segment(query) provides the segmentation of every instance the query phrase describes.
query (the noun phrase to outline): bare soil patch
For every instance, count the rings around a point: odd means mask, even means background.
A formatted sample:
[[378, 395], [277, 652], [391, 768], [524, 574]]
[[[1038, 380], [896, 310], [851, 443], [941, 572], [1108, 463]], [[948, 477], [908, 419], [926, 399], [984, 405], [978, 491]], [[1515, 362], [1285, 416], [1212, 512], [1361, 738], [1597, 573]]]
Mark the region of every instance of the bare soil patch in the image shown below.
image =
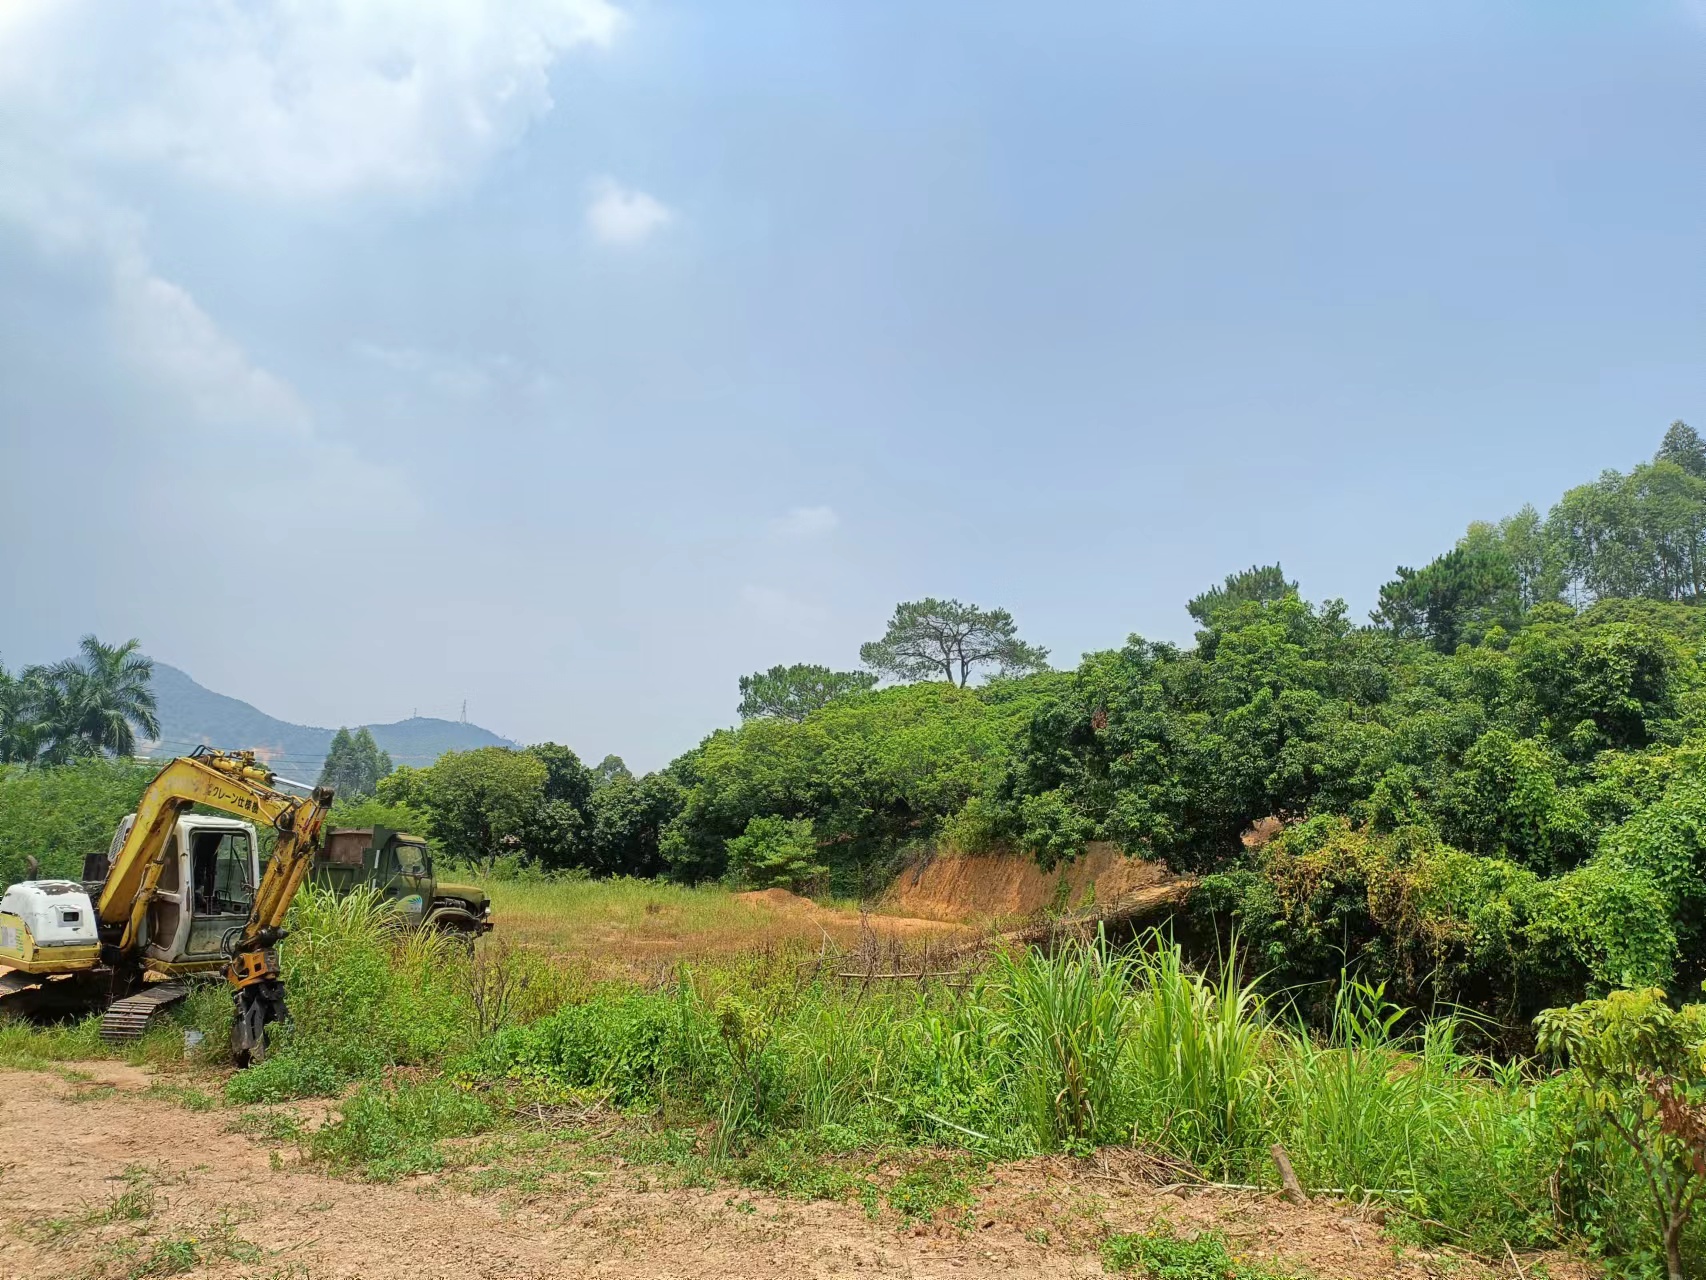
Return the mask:
[[[1037, 1160], [996, 1167], [983, 1179], [970, 1206], [928, 1223], [905, 1224], [886, 1210], [874, 1221], [857, 1204], [783, 1199], [735, 1188], [667, 1189], [643, 1166], [588, 1169], [567, 1184], [521, 1192], [468, 1193], [433, 1175], [391, 1187], [339, 1180], [301, 1162], [295, 1150], [231, 1131], [234, 1111], [187, 1111], [146, 1090], [154, 1077], [133, 1067], [74, 1063], [83, 1083], [46, 1073], [0, 1071], [0, 1228], [0, 1278], [123, 1277], [167, 1249], [190, 1250], [198, 1260], [180, 1274], [211, 1277], [546, 1280], [562, 1277], [725, 1278], [827, 1277], [852, 1273], [917, 1277], [1070, 1277], [1102, 1274], [1096, 1247], [1109, 1230], [1144, 1230], [1165, 1221], [1181, 1231], [1216, 1228], [1251, 1256], [1276, 1256], [1325, 1280], [1454, 1275], [1470, 1280], [1515, 1273], [1467, 1255], [1403, 1248], [1387, 1239], [1373, 1213], [1328, 1203], [1296, 1208], [1261, 1193], [1166, 1190], [1145, 1182], [1142, 1158], [1112, 1151], [1091, 1161]], [[1524, 1268], [1545, 1260], [1551, 1280], [1578, 1280], [1593, 1273], [1578, 1262], [1523, 1257]]]
[[736, 899], [764, 909], [778, 920], [817, 927], [838, 946], [846, 947], [857, 942], [860, 932], [868, 932], [884, 942], [900, 939], [944, 938], [958, 936], [969, 932], [965, 927], [952, 921], [901, 914], [861, 913], [826, 906], [782, 888], [735, 893]]
[[1182, 881], [1158, 862], [1127, 856], [1111, 843], [1093, 842], [1079, 859], [1053, 870], [1044, 870], [1033, 858], [1019, 853], [965, 854], [946, 852], [927, 857], [898, 876], [883, 899], [885, 908], [906, 916], [954, 922], [1018, 921], [1051, 911], [1114, 913], [1125, 903]]

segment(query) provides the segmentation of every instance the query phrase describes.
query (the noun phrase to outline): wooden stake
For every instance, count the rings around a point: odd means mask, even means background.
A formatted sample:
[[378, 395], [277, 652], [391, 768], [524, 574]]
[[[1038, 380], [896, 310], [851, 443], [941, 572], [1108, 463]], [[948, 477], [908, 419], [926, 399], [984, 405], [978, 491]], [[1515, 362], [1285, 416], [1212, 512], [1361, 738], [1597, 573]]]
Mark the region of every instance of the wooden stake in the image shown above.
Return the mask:
[[1310, 1204], [1309, 1198], [1300, 1184], [1287, 1154], [1282, 1146], [1276, 1143], [1271, 1146], [1270, 1152], [1280, 1173], [1284, 1197], [1292, 1203], [1300, 1206]]

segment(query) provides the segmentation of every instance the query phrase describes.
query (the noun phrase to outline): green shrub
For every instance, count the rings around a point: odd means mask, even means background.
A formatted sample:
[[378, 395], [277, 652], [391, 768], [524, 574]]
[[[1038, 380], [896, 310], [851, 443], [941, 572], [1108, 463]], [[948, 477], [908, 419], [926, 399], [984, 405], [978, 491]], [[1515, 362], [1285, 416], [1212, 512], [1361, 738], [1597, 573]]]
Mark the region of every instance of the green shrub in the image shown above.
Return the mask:
[[819, 859], [811, 820], [756, 815], [748, 821], [742, 834], [725, 842], [729, 871], [739, 882], [757, 888], [781, 887], [795, 889], [820, 876], [828, 869]]
[[[1225, 917], [1239, 930], [1265, 969], [1269, 987], [1301, 987], [1348, 966], [1415, 1005], [1465, 1005], [1504, 1020], [1531, 1015], [1558, 998], [1631, 982], [1667, 983], [1673, 974], [1678, 939], [1672, 927], [1673, 905], [1645, 868], [1606, 854], [1560, 876], [1548, 878], [1501, 858], [1476, 856], [1443, 844], [1427, 828], [1413, 827], [1391, 833], [1355, 827], [1344, 817], [1322, 816], [1290, 827], [1241, 868], [1206, 878], [1190, 909], [1206, 927]], [[1322, 1023], [1334, 1015], [1329, 1004], [1310, 1009]]]
[[1706, 1186], [1706, 1004], [1672, 1009], [1659, 989], [1614, 992], [1606, 998], [1546, 1011], [1538, 1019], [1541, 1049], [1568, 1058], [1574, 1070], [1571, 1087], [1578, 1105], [1580, 1136], [1609, 1158], [1633, 1158], [1639, 1165], [1648, 1194], [1637, 1200], [1649, 1234], [1643, 1243], [1663, 1258], [1671, 1280], [1684, 1277], [1684, 1237], [1696, 1201]]
[[621, 991], [594, 997], [586, 1003], [568, 1006], [528, 1026], [509, 1028], [486, 1040], [462, 1066], [463, 1074], [545, 1083], [559, 1087], [597, 1091], [622, 1106], [656, 1102], [669, 1076], [687, 1071], [681, 1002], [663, 995]]
[[107, 851], [121, 817], [133, 811], [144, 788], [160, 769], [160, 763], [122, 761], [99, 759], [55, 767], [0, 766], [0, 886], [23, 879], [27, 857], [37, 857], [41, 876], [80, 879], [86, 853]]
[[226, 1086], [226, 1097], [233, 1102], [243, 1104], [258, 1103], [271, 1104], [299, 1098], [334, 1096], [351, 1077], [376, 1074], [383, 1064], [377, 1057], [363, 1062], [346, 1050], [335, 1057], [324, 1056], [316, 1044], [296, 1045], [286, 1038], [265, 1061], [232, 1076]]
[[974, 1197], [974, 1181], [982, 1169], [981, 1163], [961, 1157], [934, 1156], [924, 1159], [902, 1173], [886, 1191], [888, 1203], [906, 1221], [933, 1221], [946, 1209], [969, 1209]]

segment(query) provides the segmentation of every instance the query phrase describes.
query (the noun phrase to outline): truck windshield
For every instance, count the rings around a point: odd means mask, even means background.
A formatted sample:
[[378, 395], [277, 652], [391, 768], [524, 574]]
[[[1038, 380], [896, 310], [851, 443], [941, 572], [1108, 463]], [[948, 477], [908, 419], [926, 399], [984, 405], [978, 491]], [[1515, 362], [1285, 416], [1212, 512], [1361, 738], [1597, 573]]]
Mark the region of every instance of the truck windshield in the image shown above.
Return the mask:
[[426, 871], [426, 851], [423, 846], [400, 842], [395, 846], [399, 873], [406, 875], [424, 875]]

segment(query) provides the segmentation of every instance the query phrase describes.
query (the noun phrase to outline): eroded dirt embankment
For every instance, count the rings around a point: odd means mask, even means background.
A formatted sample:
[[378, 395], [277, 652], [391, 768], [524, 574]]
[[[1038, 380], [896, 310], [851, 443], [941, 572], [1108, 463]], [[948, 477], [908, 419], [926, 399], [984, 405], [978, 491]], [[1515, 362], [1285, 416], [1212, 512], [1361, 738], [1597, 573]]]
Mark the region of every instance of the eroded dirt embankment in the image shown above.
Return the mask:
[[1185, 883], [1159, 863], [1126, 856], [1111, 843], [1096, 842], [1076, 861], [1053, 870], [1043, 870], [1034, 859], [1019, 853], [977, 854], [940, 853], [923, 859], [899, 875], [883, 899], [883, 908], [905, 916], [953, 922], [1020, 920], [1046, 911], [1115, 912], [1123, 904], [1158, 895], [1159, 891]]

